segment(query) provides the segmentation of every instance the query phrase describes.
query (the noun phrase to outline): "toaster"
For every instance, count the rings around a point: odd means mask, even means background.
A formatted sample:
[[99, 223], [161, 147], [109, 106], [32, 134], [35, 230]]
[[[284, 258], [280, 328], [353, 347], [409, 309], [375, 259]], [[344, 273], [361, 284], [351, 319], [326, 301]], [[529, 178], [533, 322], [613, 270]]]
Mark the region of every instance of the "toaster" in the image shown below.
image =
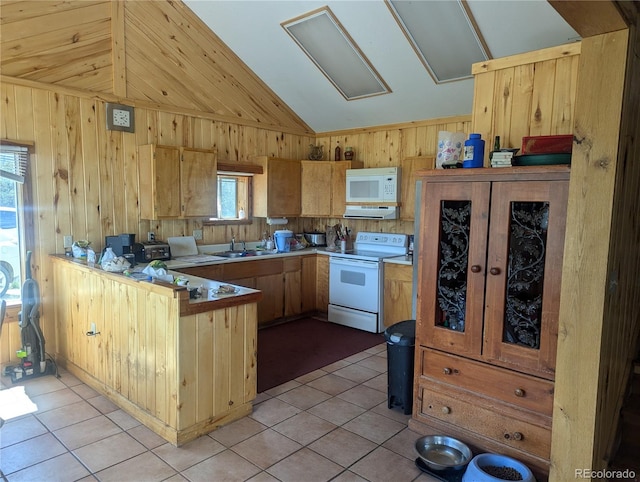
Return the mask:
[[132, 251], [135, 256], [136, 262], [143, 263], [148, 263], [155, 260], [170, 260], [171, 257], [169, 245], [161, 241], [146, 241], [148, 242], [136, 243], [132, 246]]

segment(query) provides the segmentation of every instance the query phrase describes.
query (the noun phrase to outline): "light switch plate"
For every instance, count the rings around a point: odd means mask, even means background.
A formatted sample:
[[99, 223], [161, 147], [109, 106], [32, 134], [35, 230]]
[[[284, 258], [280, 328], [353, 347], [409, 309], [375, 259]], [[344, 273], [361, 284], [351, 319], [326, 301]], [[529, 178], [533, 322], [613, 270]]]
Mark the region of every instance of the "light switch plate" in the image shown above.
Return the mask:
[[193, 236], [195, 240], [202, 240], [203, 238], [203, 233], [202, 229], [197, 229], [193, 230]]
[[134, 110], [133, 106], [123, 105], [122, 104], [106, 103], [106, 124], [108, 130], [112, 130], [128, 132], [134, 133]]

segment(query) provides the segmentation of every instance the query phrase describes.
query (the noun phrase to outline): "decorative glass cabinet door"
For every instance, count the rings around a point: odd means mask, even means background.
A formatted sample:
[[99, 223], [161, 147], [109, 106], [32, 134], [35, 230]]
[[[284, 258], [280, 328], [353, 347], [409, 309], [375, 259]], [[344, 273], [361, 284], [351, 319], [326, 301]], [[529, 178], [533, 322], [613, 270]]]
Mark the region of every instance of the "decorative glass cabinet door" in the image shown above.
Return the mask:
[[424, 336], [421, 342], [428, 347], [474, 358], [553, 380], [557, 340], [557, 325], [568, 186], [568, 181], [511, 181], [467, 181], [423, 183], [424, 208], [421, 217], [417, 328]]
[[481, 354], [484, 301], [484, 269], [486, 254], [490, 191], [491, 184], [487, 182], [449, 182], [445, 183], [423, 183], [421, 222], [420, 229], [420, 253], [418, 313], [417, 322], [429, 347], [478, 358]]
[[530, 182], [493, 182], [492, 187], [491, 205], [486, 272], [486, 306], [485, 313], [483, 359], [547, 378], [553, 379], [557, 344], [557, 318], [559, 302], [568, 186], [566, 181]]

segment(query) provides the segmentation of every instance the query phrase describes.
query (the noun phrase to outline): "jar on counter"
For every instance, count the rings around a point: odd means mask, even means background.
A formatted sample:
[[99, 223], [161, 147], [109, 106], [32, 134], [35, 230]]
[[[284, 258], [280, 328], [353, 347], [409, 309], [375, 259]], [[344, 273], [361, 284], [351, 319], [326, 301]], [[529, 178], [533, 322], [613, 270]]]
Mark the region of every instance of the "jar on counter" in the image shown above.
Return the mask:
[[354, 156], [354, 152], [352, 147], [346, 147], [345, 149], [344, 156], [345, 160], [350, 161], [348, 160], [352, 160]]

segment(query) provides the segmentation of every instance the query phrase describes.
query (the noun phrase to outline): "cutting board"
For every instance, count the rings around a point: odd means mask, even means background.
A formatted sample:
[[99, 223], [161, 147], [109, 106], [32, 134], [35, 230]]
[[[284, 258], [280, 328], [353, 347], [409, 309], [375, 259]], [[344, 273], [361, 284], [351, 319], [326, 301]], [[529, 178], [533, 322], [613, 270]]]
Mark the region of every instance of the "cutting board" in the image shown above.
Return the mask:
[[176, 257], [197, 255], [198, 252], [194, 236], [181, 236], [179, 237], [168, 237], [168, 242], [170, 249], [172, 257]]

